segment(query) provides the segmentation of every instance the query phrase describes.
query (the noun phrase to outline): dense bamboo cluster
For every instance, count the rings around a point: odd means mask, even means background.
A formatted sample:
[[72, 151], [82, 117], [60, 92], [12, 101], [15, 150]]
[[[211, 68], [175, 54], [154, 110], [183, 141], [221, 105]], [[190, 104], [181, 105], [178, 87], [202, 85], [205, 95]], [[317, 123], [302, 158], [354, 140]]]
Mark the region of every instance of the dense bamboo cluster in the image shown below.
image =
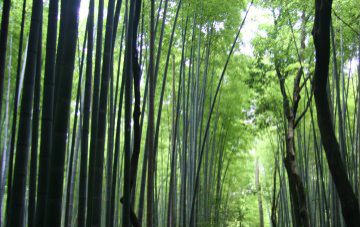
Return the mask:
[[[300, 40], [295, 37], [294, 27], [289, 12], [282, 12], [274, 17], [275, 23], [273, 36], [275, 39], [279, 28], [278, 20], [285, 18], [290, 29], [292, 42], [299, 67], [294, 78], [292, 95], [290, 99], [285, 83], [289, 73], [285, 70], [286, 65], [279, 58], [275, 50], [274, 66], [277, 74], [283, 99], [283, 111], [286, 120], [283, 124], [284, 130], [279, 127], [278, 141], [279, 147], [275, 157], [274, 184], [280, 180], [280, 188], [278, 193], [274, 187], [272, 205], [272, 225], [286, 226], [292, 223], [296, 226], [357, 226], [360, 221], [359, 204], [358, 147], [353, 146], [357, 143], [359, 109], [357, 104], [359, 87], [354, 82], [354, 78], [345, 76], [344, 47], [342, 37], [340, 41], [341, 48], [339, 53], [336, 45], [334, 29], [332, 25], [331, 8], [332, 1], [315, 1], [315, 17], [312, 32], [315, 49], [315, 62], [311, 62], [314, 55], [306, 58], [304, 53], [308, 48], [305, 43], [308, 18], [305, 6], [302, 10], [300, 18]], [[300, 93], [305, 96], [304, 101], [300, 103]], [[350, 107], [351, 101], [355, 102], [355, 108]], [[284, 157], [284, 166], [280, 162], [282, 157]], [[341, 60], [340, 65], [337, 61], [339, 55]], [[329, 78], [329, 70], [334, 75]], [[311, 104], [314, 95], [315, 105]], [[289, 185], [285, 185], [286, 177]]]
[[[188, 3], [165, 0], [160, 2], [135, 0], [89, 0], [88, 13], [84, 30], [79, 17], [80, 0], [50, 0], [47, 4], [40, 0], [33, 0], [31, 9], [30, 30], [24, 35], [27, 5], [23, 0], [21, 30], [18, 51], [15, 94], [11, 104], [9, 84], [7, 88], [5, 120], [2, 155], [1, 200], [5, 202], [1, 212], [3, 226], [142, 226], [193, 226], [200, 223], [219, 222], [223, 160], [224, 133], [219, 133], [217, 108], [219, 104], [217, 100], [226, 69], [245, 20], [245, 16], [227, 58], [220, 77], [209, 70], [212, 59], [212, 35], [214, 24], [210, 21], [204, 22], [200, 11], [188, 11]], [[1, 95], [3, 90], [9, 17], [10, 1], [6, 1], [3, 6], [1, 37], [2, 58]], [[159, 152], [167, 136], [169, 141], [169, 153]], [[172, 106], [172, 110], [164, 110], [164, 104], [168, 99]], [[171, 33], [165, 32], [165, 27], [171, 27]], [[9, 58], [9, 76], [12, 69]], [[28, 36], [25, 50], [23, 44]], [[162, 116], [165, 111], [167, 119]], [[202, 28], [206, 30], [205, 37]], [[164, 159], [168, 160], [165, 166]]]
[[[1, 5], [0, 50], [0, 227], [44, 227], [185, 226], [335, 226], [358, 226], [360, 222], [359, 204], [360, 190], [360, 41], [359, 14], [354, 22], [348, 22], [334, 11], [332, 0], [315, 0], [315, 5], [300, 1], [268, 1], [149, 0], [4, 0]], [[251, 55], [242, 52], [242, 42], [251, 30], [245, 26], [262, 13], [269, 15], [269, 22], [251, 39]], [[350, 69], [357, 63], [357, 70]], [[249, 19], [253, 9], [255, 14]]]

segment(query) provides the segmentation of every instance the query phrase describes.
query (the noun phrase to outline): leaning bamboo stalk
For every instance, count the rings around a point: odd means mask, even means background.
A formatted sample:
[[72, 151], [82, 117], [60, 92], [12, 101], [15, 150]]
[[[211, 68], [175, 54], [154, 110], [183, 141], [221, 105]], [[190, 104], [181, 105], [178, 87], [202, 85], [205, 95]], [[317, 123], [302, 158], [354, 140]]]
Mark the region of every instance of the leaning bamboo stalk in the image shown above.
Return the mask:
[[315, 86], [314, 93], [317, 109], [318, 123], [324, 148], [329, 166], [340, 200], [345, 223], [349, 226], [356, 226], [360, 221], [360, 215], [358, 202], [347, 177], [346, 169], [341, 159], [340, 147], [337, 141], [334, 130], [331, 123], [331, 116], [326, 88], [329, 71], [330, 45], [331, 5], [333, 1], [327, 2], [320, 0], [315, 0], [315, 21], [313, 30], [313, 34], [316, 53], [316, 61], [314, 81]]

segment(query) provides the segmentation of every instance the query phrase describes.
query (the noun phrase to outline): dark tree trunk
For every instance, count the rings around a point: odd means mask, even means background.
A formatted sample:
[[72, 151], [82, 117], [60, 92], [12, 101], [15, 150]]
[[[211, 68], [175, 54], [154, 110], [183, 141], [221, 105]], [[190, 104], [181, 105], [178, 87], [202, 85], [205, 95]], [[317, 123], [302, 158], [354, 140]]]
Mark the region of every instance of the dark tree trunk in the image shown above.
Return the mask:
[[103, 26], [103, 20], [104, 0], [99, 0], [98, 10], [97, 27], [96, 49], [95, 58], [95, 63], [93, 88], [91, 124], [91, 130], [90, 153], [88, 171], [89, 176], [88, 181], [88, 191], [87, 196], [88, 194], [87, 211], [87, 221], [86, 226], [91, 227], [93, 212], [93, 203], [92, 199], [94, 195], [94, 184], [95, 168], [94, 168], [96, 160], [96, 140], [98, 124], [99, 101], [100, 83], [101, 59], [102, 48]]
[[90, 167], [94, 169], [94, 188], [92, 200], [93, 211], [91, 223], [91, 226], [100, 227], [101, 223], [102, 189], [103, 172], [104, 152], [105, 147], [106, 125], [106, 115], [110, 74], [111, 65], [112, 63], [111, 59], [112, 45], [114, 13], [115, 0], [110, 0], [108, 5], [106, 29], [103, 60], [102, 71], [102, 76], [99, 107], [97, 132], [96, 143], [96, 155], [95, 166]]
[[55, 61], [56, 57], [56, 47], [57, 27], [58, 5], [58, 0], [50, 0], [49, 5], [49, 10], [47, 32], [45, 69], [42, 108], [41, 135], [38, 179], [37, 196], [35, 226], [43, 227], [44, 223], [44, 219], [47, 193], [48, 173], [52, 141], [53, 112], [54, 96]]
[[[113, 65], [114, 59], [114, 49], [115, 43], [118, 27], [120, 17], [120, 13], [122, 4], [122, 0], [117, 0], [115, 9], [112, 40], [111, 57], [112, 62], [110, 71], [111, 75], [110, 100], [110, 112], [108, 143], [107, 152], [108, 150], [107, 159], [107, 167], [106, 198], [106, 226], [111, 227], [114, 225], [113, 208], [114, 206], [115, 194], [113, 199], [113, 189], [115, 193], [117, 171], [117, 165], [115, 169], [113, 165], [118, 164], [118, 160], [113, 160], [116, 158], [116, 154], [114, 154], [114, 142], [116, 119], [116, 113], [118, 88], [120, 77], [120, 66], [122, 51], [122, 41], [123, 35], [121, 35], [120, 44], [120, 49], [118, 65], [118, 71], [116, 79], [115, 98], [115, 102], [113, 97], [114, 69]], [[115, 181], [114, 190], [113, 187], [113, 181]], [[123, 27], [124, 29], [125, 23]], [[120, 111], [121, 113], [121, 106]]]
[[[114, 157], [114, 161], [112, 178], [111, 199], [110, 216], [110, 220], [114, 220], [115, 210], [116, 187], [118, 168], [120, 148], [120, 137], [121, 117], [122, 108], [124, 89], [124, 80], [122, 80], [121, 84], [120, 93], [119, 106], [118, 115], [118, 119], [116, 129], [115, 148]], [[114, 226], [114, 222], [112, 221], [109, 223], [110, 227]]]
[[87, 187], [87, 172], [88, 150], [89, 131], [90, 115], [91, 92], [92, 86], [91, 82], [92, 78], [92, 70], [93, 50], [93, 46], [94, 38], [93, 40], [94, 22], [94, 0], [90, 0], [89, 7], [89, 13], [87, 26], [88, 32], [87, 54], [86, 67], [85, 90], [84, 99], [84, 115], [82, 124], [81, 143], [81, 154], [80, 169], [79, 192], [78, 217], [77, 223], [79, 227], [85, 227], [86, 215], [86, 205], [87, 197], [86, 193]]
[[286, 155], [284, 159], [284, 162], [288, 176], [289, 186], [290, 195], [293, 209], [294, 219], [293, 221], [295, 226], [310, 226], [310, 222], [304, 185], [303, 184], [296, 161], [295, 150], [295, 144], [294, 140], [296, 116], [297, 108], [300, 97], [299, 95], [300, 89], [300, 81], [302, 74], [302, 68], [299, 69], [296, 76], [294, 84], [293, 103], [290, 107], [290, 101], [287, 95], [285, 85], [285, 76], [280, 72], [280, 68], [279, 64], [276, 59], [275, 68], [279, 81], [280, 88], [283, 99], [283, 109], [286, 120], [285, 131], [285, 144]]
[[[54, 94], [56, 98], [59, 94], [58, 92], [59, 88], [59, 75], [61, 67], [61, 58], [63, 54], [64, 44], [65, 30], [67, 22], [67, 16], [66, 12], [67, 4], [68, 0], [59, 0], [61, 4], [60, 5], [60, 19], [59, 26], [60, 24], [59, 33], [57, 47], [56, 58], [55, 69], [54, 90]], [[56, 106], [56, 99], [55, 97], [53, 106], [54, 105], [53, 109], [55, 110]]]
[[52, 139], [52, 151], [50, 160], [48, 198], [46, 206], [45, 222], [45, 226], [59, 227], [61, 225], [62, 203], [63, 182], [65, 161], [66, 145], [68, 129], [68, 125], [70, 112], [70, 106], [73, 77], [75, 58], [78, 29], [78, 11], [80, 3], [80, 0], [76, 0], [72, 1], [69, 1], [66, 7], [66, 14], [65, 12], [66, 24], [64, 29], [63, 51], [60, 62], [61, 66], [59, 73], [58, 95], [56, 99], [54, 115], [54, 125]]
[[124, 170], [123, 209], [122, 215], [124, 227], [130, 226], [131, 202], [131, 123], [132, 101], [132, 84], [133, 80], [132, 65], [132, 43], [136, 41], [132, 39], [133, 35], [134, 25], [134, 19], [135, 7], [136, 1], [131, 1], [130, 4], [128, 20], [126, 36], [125, 48], [124, 71], [123, 77], [125, 82], [125, 111], [124, 134]]
[[[111, 189], [110, 210], [107, 212], [110, 212], [109, 217], [110, 221], [107, 226], [111, 227], [114, 226], [115, 205], [116, 193], [116, 186], [118, 177], [117, 173], [118, 173], [119, 158], [120, 148], [120, 138], [121, 124], [122, 108], [124, 89], [124, 77], [122, 77], [120, 88], [118, 111], [117, 116], [118, 114], [118, 119], [116, 125], [115, 141], [114, 154], [114, 161], [113, 168], [112, 172]], [[118, 75], [118, 79], [120, 76], [120, 67], [121, 59], [123, 48], [122, 42], [123, 42], [124, 31], [127, 23], [127, 2], [126, 2], [124, 22], [123, 25], [120, 44], [121, 45], [120, 49], [119, 62]], [[117, 99], [115, 97], [115, 104], [117, 103]]]
[[29, 191], [28, 219], [28, 227], [35, 227], [36, 225], [35, 221], [36, 199], [37, 168], [38, 148], [38, 143], [39, 139], [38, 137], [40, 105], [41, 85], [42, 56], [42, 31], [40, 28], [39, 33], [38, 51], [37, 56], [38, 54], [36, 65], [36, 69], [35, 86], [34, 97], [33, 114], [31, 139], [31, 145], [30, 168]]
[[[69, 151], [69, 162], [67, 179], [67, 183], [65, 205], [65, 220], [64, 227], [70, 227], [71, 225], [72, 209], [71, 205], [72, 203], [71, 199], [71, 195], [73, 188], [73, 178], [72, 174], [74, 165], [73, 166], [74, 158], [74, 154], [76, 159], [75, 149], [75, 144], [78, 144], [77, 138], [78, 130], [77, 128], [78, 124], [78, 115], [79, 107], [81, 100], [81, 87], [83, 72], [83, 68], [87, 38], [89, 34], [87, 30], [89, 26], [86, 26], [85, 36], [81, 53], [81, 58], [79, 68], [80, 66], [79, 74], [77, 91], [75, 107], [74, 116], [73, 129], [71, 134], [72, 136], [71, 143], [71, 147]], [[78, 46], [80, 43], [78, 40]], [[80, 109], [80, 115], [82, 114]], [[76, 152], [77, 154], [77, 149]]]
[[348, 227], [358, 226], [360, 222], [360, 215], [358, 201], [353, 191], [347, 175], [345, 167], [341, 157], [339, 144], [336, 138], [332, 122], [327, 92], [326, 90], [329, 73], [330, 49], [330, 36], [331, 10], [332, 0], [315, 0], [315, 19], [314, 26], [312, 31], [316, 53], [316, 60], [314, 82], [314, 94], [317, 110], [318, 124], [321, 136], [322, 142], [326, 155], [330, 172], [340, 199], [344, 221]]
[[28, 56], [26, 63], [23, 93], [21, 104], [19, 127], [19, 131], [18, 135], [14, 171], [14, 179], [10, 201], [10, 207], [7, 226], [12, 227], [22, 227], [24, 223], [26, 186], [28, 161], [29, 153], [31, 129], [31, 120], [33, 104], [34, 89], [36, 69], [36, 65], [39, 39], [39, 32], [41, 28], [42, 8], [42, 0], [33, 0], [32, 15], [30, 28]]
[[[137, 48], [137, 34], [140, 18], [141, 4], [141, 0], [135, 0], [135, 8], [133, 26], [134, 28], [132, 34], [132, 40], [133, 40], [131, 49], [132, 53], [132, 68], [134, 87], [134, 95], [135, 101], [133, 113], [133, 130], [134, 136], [133, 134], [134, 139], [133, 150], [131, 160], [131, 173], [130, 185], [132, 193], [135, 194], [135, 185], [137, 174], [138, 165], [138, 161], [140, 153], [141, 137], [140, 116], [141, 112], [140, 107], [140, 98], [141, 96], [140, 91], [141, 73], [141, 69], [139, 64], [139, 60]], [[131, 205], [134, 206], [134, 204]]]
[[[155, 81], [155, 85], [157, 82], [158, 74], [161, 56], [162, 49], [163, 45], [163, 40], [165, 25], [166, 17], [167, 13], [168, 3], [169, 0], [164, 0], [165, 2], [165, 3], [164, 7], [162, 16], [163, 15], [160, 33], [158, 47], [156, 57], [155, 67], [154, 72], [156, 80]], [[161, 6], [162, 2], [161, 1], [158, 11], [157, 19], [155, 27], [155, 39], [156, 37], [158, 23], [159, 17], [160, 19], [160, 14]]]

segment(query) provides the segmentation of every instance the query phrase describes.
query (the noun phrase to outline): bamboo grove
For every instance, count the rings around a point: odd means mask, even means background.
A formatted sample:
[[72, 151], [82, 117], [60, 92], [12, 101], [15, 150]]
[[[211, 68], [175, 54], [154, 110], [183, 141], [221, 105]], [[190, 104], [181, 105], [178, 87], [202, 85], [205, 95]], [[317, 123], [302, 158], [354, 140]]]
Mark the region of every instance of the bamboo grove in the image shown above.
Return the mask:
[[0, 4], [1, 13], [0, 48], [0, 226], [10, 227], [131, 226], [302, 226], [359, 226], [360, 220], [360, 22], [360, 7], [357, 0], [336, 1], [330, 0], [299, 1], [277, 0], [266, 1], [170, 0], [3, 0]]

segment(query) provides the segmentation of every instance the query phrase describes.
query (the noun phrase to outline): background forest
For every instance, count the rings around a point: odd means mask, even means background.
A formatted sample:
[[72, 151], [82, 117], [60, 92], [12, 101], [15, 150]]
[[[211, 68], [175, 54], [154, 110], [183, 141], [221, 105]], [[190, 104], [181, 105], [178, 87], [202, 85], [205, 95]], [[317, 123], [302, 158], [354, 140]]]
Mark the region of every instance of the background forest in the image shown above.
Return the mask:
[[14, 227], [77, 226], [240, 226], [245, 227], [262, 226], [359, 226], [360, 220], [360, 5], [358, 0], [317, 0], [313, 1], [287, 0], [51, 0], [2, 0], [0, 4], [1, 25], [0, 38], [0, 226]]

